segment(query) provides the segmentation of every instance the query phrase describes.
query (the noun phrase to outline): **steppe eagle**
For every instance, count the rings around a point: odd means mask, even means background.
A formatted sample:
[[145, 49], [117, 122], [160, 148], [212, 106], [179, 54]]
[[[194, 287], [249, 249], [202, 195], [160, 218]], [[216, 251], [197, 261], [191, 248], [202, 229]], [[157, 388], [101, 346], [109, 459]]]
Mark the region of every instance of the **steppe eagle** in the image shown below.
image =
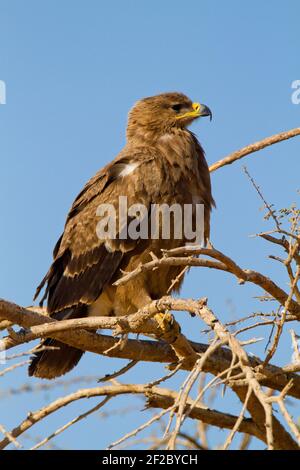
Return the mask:
[[[53, 252], [54, 260], [48, 272], [37, 289], [36, 296], [46, 286], [43, 300], [47, 299], [47, 310], [49, 315], [57, 320], [77, 318], [92, 315], [127, 315], [166, 294], [172, 282], [183, 268], [172, 266], [153, 271], [144, 272], [127, 283], [118, 287], [113, 284], [126, 271], [132, 271], [140, 264], [151, 260], [151, 253], [160, 258], [162, 250], [185, 245], [184, 235], [181, 239], [146, 238], [120, 237], [113, 239], [99, 237], [97, 230], [98, 221], [97, 210], [100, 204], [112, 204], [117, 210], [120, 196], [127, 196], [128, 206], [139, 203], [149, 209], [154, 204], [204, 204], [204, 239], [209, 239], [210, 212], [214, 202], [211, 190], [210, 176], [203, 150], [195, 135], [186, 128], [194, 120], [203, 116], [212, 116], [207, 106], [194, 103], [184, 94], [175, 92], [162, 94], [139, 100], [129, 113], [126, 144], [117, 157], [91, 178], [76, 198], [68, 214], [63, 234], [58, 241]], [[56, 346], [57, 349], [36, 352], [29, 367], [29, 375], [50, 379], [60, 376], [71, 370], [81, 358], [83, 351], [52, 339], [48, 338], [42, 341], [43, 345]], [[180, 288], [181, 279], [173, 289]]]

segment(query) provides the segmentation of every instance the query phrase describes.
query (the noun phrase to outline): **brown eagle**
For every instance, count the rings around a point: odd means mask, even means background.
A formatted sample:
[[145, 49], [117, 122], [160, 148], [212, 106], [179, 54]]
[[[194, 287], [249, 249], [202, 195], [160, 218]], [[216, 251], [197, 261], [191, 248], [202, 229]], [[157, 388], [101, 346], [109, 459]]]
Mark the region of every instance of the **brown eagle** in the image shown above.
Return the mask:
[[[166, 267], [154, 272], [145, 272], [123, 285], [115, 286], [114, 282], [122, 276], [122, 272], [134, 270], [139, 264], [151, 260], [151, 254], [161, 256], [161, 250], [184, 245], [186, 238], [177, 239], [149, 238], [117, 237], [113, 239], [103, 239], [97, 235], [97, 208], [102, 204], [111, 204], [118, 209], [120, 195], [127, 197], [128, 206], [139, 203], [150, 209], [152, 204], [191, 204], [200, 203], [204, 205], [204, 239], [209, 239], [210, 212], [214, 203], [211, 191], [210, 176], [203, 149], [194, 134], [186, 128], [193, 120], [203, 116], [211, 116], [211, 112], [207, 106], [194, 103], [184, 94], [173, 92], [146, 98], [138, 101], [129, 113], [126, 144], [116, 158], [91, 178], [76, 198], [67, 217], [64, 231], [54, 248], [52, 265], [37, 290], [35, 299], [43, 287], [47, 286], [42, 301], [47, 299], [47, 311], [50, 316], [58, 320], [98, 315], [103, 316], [125, 315], [133, 313], [153, 300], [165, 295], [182, 268], [174, 266]], [[50, 379], [60, 376], [71, 370], [79, 361], [84, 351], [67, 345], [48, 337], [41, 344], [58, 347], [57, 349], [40, 351], [32, 358], [28, 375]], [[179, 289], [180, 280], [174, 288]]]

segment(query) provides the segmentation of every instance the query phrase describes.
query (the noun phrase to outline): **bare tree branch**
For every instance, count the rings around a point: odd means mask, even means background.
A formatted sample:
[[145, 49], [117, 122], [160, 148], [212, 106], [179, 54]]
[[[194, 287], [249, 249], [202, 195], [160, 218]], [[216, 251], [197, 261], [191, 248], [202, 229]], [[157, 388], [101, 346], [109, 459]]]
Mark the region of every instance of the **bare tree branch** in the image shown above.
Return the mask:
[[300, 128], [296, 128], [291, 130], [274, 135], [257, 142], [249, 145], [237, 151], [236, 151], [211, 165], [209, 169], [211, 172], [215, 171], [224, 166], [231, 164], [236, 161], [252, 153], [254, 153], [276, 143], [292, 138], [296, 136], [300, 135]]
[[[252, 270], [240, 268], [233, 260], [218, 250], [210, 248], [204, 248], [193, 246], [172, 249], [164, 252], [164, 257], [151, 261], [140, 266], [130, 273], [126, 274], [114, 284], [119, 285], [124, 284], [141, 273], [151, 270], [159, 268], [160, 266], [175, 265], [196, 266], [207, 267], [224, 271], [229, 272], [236, 276], [240, 282], [250, 282], [256, 284], [273, 297], [283, 306], [288, 298], [288, 294], [269, 278], [258, 272]], [[295, 300], [291, 299], [289, 307], [289, 311], [300, 319], [300, 306]], [[201, 258], [194, 258], [199, 255], [203, 255], [211, 257], [218, 261], [212, 261]]]
[[[107, 356], [131, 360], [156, 362], [163, 363], [175, 363], [179, 360], [170, 346], [166, 343], [162, 341], [157, 341], [137, 340], [129, 339], [121, 349], [116, 349], [106, 354]], [[266, 367], [262, 368], [262, 361], [254, 357], [250, 357], [249, 360], [256, 373], [256, 379], [263, 385], [280, 391], [284, 389], [288, 382], [293, 378], [293, 386], [289, 391], [289, 395], [300, 398], [300, 377], [296, 374], [291, 373], [289, 366], [281, 368], [270, 364]], [[59, 339], [69, 345], [98, 354], [102, 354], [116, 344], [118, 340], [112, 337], [89, 332], [84, 330], [67, 330], [66, 332], [56, 333], [50, 336]], [[8, 316], [16, 323], [26, 328], [30, 328], [31, 325], [37, 325], [48, 323], [53, 324], [54, 320], [45, 316], [18, 306], [4, 300], [0, 300], [0, 317]], [[232, 359], [232, 354], [230, 350], [225, 348], [220, 348], [220, 350], [214, 353], [206, 362], [204, 368], [205, 372], [209, 372], [216, 375], [225, 370], [230, 366]], [[191, 311], [197, 313], [199, 309], [199, 305], [196, 301], [188, 300], [188, 308], [183, 299], [173, 299], [180, 301], [182, 309]], [[208, 345], [189, 341], [196, 353], [202, 354], [207, 350]], [[15, 339], [9, 337], [2, 340], [3, 348], [11, 348], [18, 344]], [[181, 368], [190, 370], [194, 365], [184, 363]], [[175, 303], [171, 305], [171, 309], [175, 309]]]
[[[21, 435], [35, 424], [68, 404], [80, 399], [101, 396], [112, 397], [124, 394], [143, 394], [147, 399], [147, 407], [162, 408], [164, 409], [169, 408], [173, 405], [177, 397], [177, 393], [170, 390], [156, 387], [150, 388], [146, 385], [120, 385], [106, 386], [80, 390], [76, 392], [58, 399], [37, 411], [29, 413], [27, 418], [9, 433], [14, 439]], [[237, 417], [229, 414], [197, 407], [191, 412], [190, 417], [223, 428], [231, 429], [235, 424]], [[240, 425], [240, 431], [257, 437], [263, 440], [263, 435], [252, 421], [251, 419], [243, 419]], [[0, 443], [0, 449], [4, 449], [12, 441], [6, 436]]]

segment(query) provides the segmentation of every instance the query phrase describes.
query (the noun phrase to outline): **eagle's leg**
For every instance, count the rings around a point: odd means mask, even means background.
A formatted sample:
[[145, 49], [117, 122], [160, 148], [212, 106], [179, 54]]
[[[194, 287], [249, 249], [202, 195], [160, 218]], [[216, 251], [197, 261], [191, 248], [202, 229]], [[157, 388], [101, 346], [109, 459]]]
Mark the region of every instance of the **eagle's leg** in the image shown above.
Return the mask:
[[154, 315], [154, 318], [158, 324], [160, 328], [161, 329], [166, 332], [170, 330], [171, 329], [174, 322], [174, 318], [172, 314], [168, 311], [167, 311], [163, 313], [158, 313]]
[[180, 326], [177, 322], [172, 314], [168, 311], [167, 311], [163, 313], [158, 313], [154, 315], [154, 319], [155, 319], [158, 325], [161, 332], [159, 335], [160, 338], [163, 339], [169, 343], [173, 343], [176, 339], [180, 333]]
[[185, 364], [190, 368], [194, 365], [199, 356], [197, 355], [188, 339], [181, 333], [181, 328], [179, 324], [176, 320], [173, 315], [168, 312], [164, 313], [157, 313], [154, 317], [159, 327], [161, 334], [156, 335], [159, 339], [167, 342], [171, 347], [175, 353], [177, 357], [177, 362], [170, 366], [171, 369], [180, 363]]

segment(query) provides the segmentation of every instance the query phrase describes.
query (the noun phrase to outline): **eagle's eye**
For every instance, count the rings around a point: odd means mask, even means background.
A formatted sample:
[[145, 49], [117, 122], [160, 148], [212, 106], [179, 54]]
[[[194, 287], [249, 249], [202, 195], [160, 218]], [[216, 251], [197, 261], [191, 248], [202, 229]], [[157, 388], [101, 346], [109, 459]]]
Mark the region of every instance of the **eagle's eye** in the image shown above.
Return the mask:
[[178, 112], [183, 108], [183, 105], [181, 104], [175, 104], [170, 107], [175, 111]]

